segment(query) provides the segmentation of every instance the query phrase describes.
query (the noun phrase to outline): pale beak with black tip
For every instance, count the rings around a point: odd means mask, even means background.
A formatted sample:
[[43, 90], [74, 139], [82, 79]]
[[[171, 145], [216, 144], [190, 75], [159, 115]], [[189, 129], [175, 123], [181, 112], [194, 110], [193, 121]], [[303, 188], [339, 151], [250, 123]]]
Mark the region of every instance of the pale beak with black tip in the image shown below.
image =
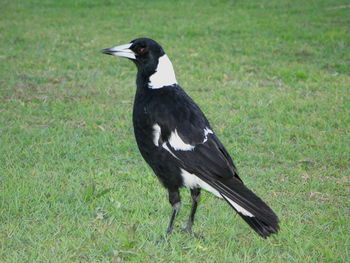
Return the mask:
[[136, 58], [135, 54], [130, 48], [132, 45], [132, 43], [128, 43], [130, 44], [126, 44], [109, 48], [108, 48], [101, 50], [102, 53], [110, 55], [124, 57], [135, 60]]

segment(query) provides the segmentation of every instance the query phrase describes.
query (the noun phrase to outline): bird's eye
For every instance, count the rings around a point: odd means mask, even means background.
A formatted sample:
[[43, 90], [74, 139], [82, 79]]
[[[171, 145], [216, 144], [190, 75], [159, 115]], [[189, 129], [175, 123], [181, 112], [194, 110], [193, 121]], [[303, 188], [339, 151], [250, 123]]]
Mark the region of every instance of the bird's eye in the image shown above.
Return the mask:
[[137, 53], [141, 55], [145, 53], [146, 52], [146, 48], [144, 47], [141, 47], [137, 48]]

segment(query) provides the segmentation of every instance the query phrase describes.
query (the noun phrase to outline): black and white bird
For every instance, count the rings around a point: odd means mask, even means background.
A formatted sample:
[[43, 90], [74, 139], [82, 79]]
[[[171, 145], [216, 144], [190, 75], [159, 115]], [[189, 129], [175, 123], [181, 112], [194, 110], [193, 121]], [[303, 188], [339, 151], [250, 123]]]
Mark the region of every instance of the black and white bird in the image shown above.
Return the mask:
[[175, 75], [172, 64], [162, 47], [152, 39], [140, 38], [134, 40], [127, 44], [104, 49], [100, 52], [111, 55], [125, 57], [133, 61], [138, 69], [136, 81], [137, 88], [133, 108], [133, 120], [134, 132], [139, 149], [142, 155], [169, 193], [169, 201], [172, 206], [172, 211], [167, 233], [173, 232], [174, 221], [180, 209], [180, 199], [179, 188], [185, 187], [190, 190], [192, 198], [192, 207], [185, 231], [191, 233], [201, 189], [204, 189], [223, 199], [261, 236], [265, 238], [279, 230], [278, 218], [269, 206], [244, 185], [229, 154], [214, 132], [207, 119], [199, 107], [185, 92], [178, 84]]

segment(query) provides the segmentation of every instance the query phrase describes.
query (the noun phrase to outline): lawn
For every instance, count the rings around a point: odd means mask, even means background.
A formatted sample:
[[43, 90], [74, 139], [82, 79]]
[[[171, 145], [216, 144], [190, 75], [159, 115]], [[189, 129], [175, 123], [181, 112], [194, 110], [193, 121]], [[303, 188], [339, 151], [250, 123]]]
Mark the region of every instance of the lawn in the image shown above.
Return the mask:
[[[350, 262], [350, 233], [349, 133], [350, 113], [350, 8], [348, 0], [332, 1], [243, 0], [229, 1], [101, 1], [1, 0], [0, 27], [0, 262], [225, 262]], [[134, 139], [131, 118], [136, 69], [129, 61], [100, 54], [99, 49], [126, 43], [137, 37], [150, 37], [161, 43], [173, 63], [179, 83], [201, 107], [211, 122], [214, 129], [234, 159], [244, 182], [268, 203], [280, 217], [281, 229], [278, 235], [265, 240], [256, 235], [232, 210], [226, 203], [204, 191], [193, 230], [205, 237], [199, 239], [181, 232], [190, 211], [190, 197], [186, 189], [182, 190], [182, 209], [176, 222], [175, 233], [161, 242], [168, 224], [171, 208], [167, 200], [167, 194], [140, 155]]]

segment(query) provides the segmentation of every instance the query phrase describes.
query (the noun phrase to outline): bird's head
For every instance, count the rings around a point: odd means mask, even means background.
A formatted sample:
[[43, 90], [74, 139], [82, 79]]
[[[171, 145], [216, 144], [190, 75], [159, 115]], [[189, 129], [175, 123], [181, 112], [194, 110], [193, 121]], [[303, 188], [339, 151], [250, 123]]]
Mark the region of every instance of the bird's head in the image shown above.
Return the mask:
[[147, 38], [139, 38], [131, 41], [130, 43], [122, 45], [112, 47], [101, 50], [102, 53], [110, 55], [124, 57], [130, 59], [135, 63], [138, 68], [150, 67], [155, 69], [158, 63], [158, 59], [165, 54], [161, 46], [155, 41], [151, 39]]
[[143, 78], [147, 79], [148, 87], [152, 89], [157, 89], [166, 86], [176, 84], [176, 80], [172, 65], [170, 61], [164, 51], [162, 47], [155, 41], [151, 39], [147, 38], [139, 38], [134, 40], [127, 44], [112, 47], [101, 50], [102, 53], [115, 56], [125, 57], [131, 60], [136, 64], [139, 73]]

